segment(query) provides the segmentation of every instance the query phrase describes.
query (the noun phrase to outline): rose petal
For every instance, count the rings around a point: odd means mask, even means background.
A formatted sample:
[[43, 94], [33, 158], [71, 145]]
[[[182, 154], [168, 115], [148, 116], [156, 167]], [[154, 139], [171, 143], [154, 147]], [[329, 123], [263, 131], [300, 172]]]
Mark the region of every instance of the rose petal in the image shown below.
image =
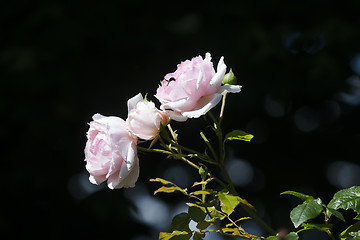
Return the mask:
[[100, 184], [106, 180], [106, 179], [105, 175], [101, 176], [96, 176], [90, 175], [89, 177], [89, 181], [93, 184], [99, 185]]
[[176, 101], [166, 103], [161, 106], [161, 110], [162, 109], [164, 110], [168, 108], [176, 110], [177, 109], [181, 107], [186, 103], [189, 98], [184, 98], [180, 99]]
[[220, 91], [218, 91], [222, 94], [226, 93], [227, 92], [233, 93], [237, 93], [241, 91], [242, 86], [238, 85], [225, 85], [220, 87]]
[[143, 97], [141, 93], [138, 94], [128, 100], [127, 104], [128, 108], [128, 112], [135, 107], [137, 103], [143, 100]]
[[221, 101], [222, 95], [220, 94], [214, 94], [214, 96], [210, 102], [209, 102], [200, 109], [192, 111], [187, 112], [183, 112], [182, 115], [189, 118], [197, 118], [205, 114], [211, 109], [215, 106]]
[[180, 122], [184, 122], [189, 118], [187, 117], [182, 115], [181, 113], [169, 110], [167, 112], [168, 116], [169, 114], [170, 119]]
[[210, 81], [210, 86], [217, 86], [221, 84], [223, 78], [226, 71], [227, 66], [225, 64], [223, 60], [223, 57], [220, 58], [222, 59], [220, 59], [217, 67], [217, 71], [215, 75], [214, 75]]

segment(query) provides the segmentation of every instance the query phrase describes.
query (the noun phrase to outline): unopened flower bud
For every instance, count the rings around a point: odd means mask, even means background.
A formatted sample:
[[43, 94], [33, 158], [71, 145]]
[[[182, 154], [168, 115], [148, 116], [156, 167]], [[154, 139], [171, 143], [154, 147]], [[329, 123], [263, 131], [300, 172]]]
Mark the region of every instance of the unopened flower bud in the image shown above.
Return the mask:
[[223, 85], [232, 85], [236, 84], [237, 81], [235, 76], [233, 72], [232, 73], [232, 69], [230, 69], [229, 73], [225, 74], [222, 81]]

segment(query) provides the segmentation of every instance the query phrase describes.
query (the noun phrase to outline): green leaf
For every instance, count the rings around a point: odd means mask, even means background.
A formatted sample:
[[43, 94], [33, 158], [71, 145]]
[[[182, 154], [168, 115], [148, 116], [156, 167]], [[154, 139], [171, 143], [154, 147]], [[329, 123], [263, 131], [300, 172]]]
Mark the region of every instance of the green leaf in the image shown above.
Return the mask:
[[200, 240], [204, 238], [205, 237], [205, 233], [195, 232], [193, 238], [193, 240]]
[[353, 187], [346, 189], [341, 190], [336, 193], [335, 194], [332, 200], [329, 202], [328, 207], [336, 210], [340, 208], [346, 210], [351, 209], [353, 210], [359, 214], [360, 212], [360, 186], [353, 186]]
[[246, 200], [239, 197], [240, 196], [235, 196], [227, 193], [221, 192], [219, 192], [218, 195], [220, 201], [220, 205], [221, 209], [225, 214], [229, 215], [233, 212], [235, 208], [238, 204], [242, 203], [249, 206], [249, 207], [253, 208], [253, 206], [246, 201]]
[[330, 208], [326, 206], [325, 205], [326, 209], [326, 215], [330, 217], [332, 215], [333, 215], [344, 222], [346, 222], [345, 219], [342, 214], [338, 211], [334, 209]]
[[200, 185], [204, 185], [202, 184], [206, 185], [211, 181], [215, 179], [213, 178], [209, 178], [204, 181], [198, 182], [194, 182], [194, 184], [190, 187], [194, 187]]
[[279, 240], [279, 237], [275, 236], [270, 236], [266, 238], [264, 239], [266, 240]]
[[177, 240], [189, 240], [192, 234], [184, 231], [174, 231], [170, 233], [166, 232], [160, 232], [159, 236], [159, 240], [170, 240], [168, 239]]
[[298, 240], [299, 238], [298, 234], [295, 232], [290, 232], [285, 238], [284, 240]]
[[230, 132], [225, 135], [224, 142], [227, 140], [237, 140], [248, 141], [252, 141], [250, 140], [254, 137], [253, 135], [240, 130], [235, 130]]
[[280, 195], [289, 194], [287, 195], [292, 195], [299, 198], [304, 201], [310, 201], [314, 199], [314, 197], [308, 195], [293, 191], [286, 191], [281, 193], [280, 194]]
[[155, 182], [159, 182], [163, 184], [164, 185], [172, 185], [170, 186], [163, 186], [158, 189], [155, 191], [154, 192], [154, 196], [157, 193], [162, 192], [167, 193], [171, 193], [175, 191], [179, 191], [186, 195], [187, 195], [187, 188], [183, 189], [179, 187], [175, 184], [171, 182], [160, 178], [155, 178], [157, 179], [151, 179], [148, 181]]
[[203, 189], [205, 190], [201, 190], [195, 191], [190, 193], [190, 195], [207, 195], [216, 194], [217, 192], [211, 189]]
[[176, 187], [173, 186], [169, 187], [163, 186], [161, 187], [155, 191], [154, 190], [154, 195], [160, 192], [169, 193], [171, 193], [177, 190], [180, 190]]
[[267, 240], [282, 240], [280, 239], [289, 240], [298, 240], [299, 238], [298, 234], [295, 232], [290, 232], [289, 234], [284, 237], [286, 238], [281, 238], [277, 236], [270, 236], [264, 239]]
[[319, 231], [326, 232], [332, 228], [334, 226], [331, 224], [323, 224], [307, 223], [303, 223], [301, 226], [305, 229], [303, 230], [315, 229]]
[[357, 232], [360, 230], [360, 221], [359, 221], [354, 224], [350, 226], [342, 232], [339, 236], [341, 240], [344, 240], [350, 237], [350, 233]]
[[183, 231], [190, 232], [189, 225], [190, 221], [190, 217], [188, 213], [181, 213], [177, 215], [172, 219], [172, 222], [170, 227], [168, 231], [168, 232], [179, 231]]
[[350, 232], [349, 235], [353, 238], [359, 240], [360, 240], [360, 231], [356, 231], [358, 232]]
[[206, 216], [206, 212], [205, 214], [200, 208], [193, 206], [195, 207], [189, 207], [188, 211], [188, 215], [189, 213], [190, 218], [196, 222], [200, 222], [204, 220]]
[[215, 231], [221, 233], [222, 233], [222, 232], [228, 235], [233, 236], [242, 237], [246, 236], [242, 231], [240, 232], [239, 228], [228, 228], [224, 227], [226, 228], [222, 228], [218, 230]]
[[296, 207], [291, 211], [290, 216], [291, 219], [293, 223], [296, 228], [300, 226], [303, 223], [310, 219], [316, 218], [321, 212], [322, 210], [322, 204], [320, 198], [309, 201], [306, 201]]
[[202, 221], [198, 223], [196, 227], [201, 231], [206, 229], [207, 228], [211, 225], [211, 222], [206, 221]]

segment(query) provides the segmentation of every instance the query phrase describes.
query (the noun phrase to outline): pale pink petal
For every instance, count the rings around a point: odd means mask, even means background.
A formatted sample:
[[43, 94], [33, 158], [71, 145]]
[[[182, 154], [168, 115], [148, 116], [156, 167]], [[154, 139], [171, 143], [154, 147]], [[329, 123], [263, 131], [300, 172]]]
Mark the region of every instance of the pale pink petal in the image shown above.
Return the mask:
[[210, 86], [220, 86], [223, 78], [226, 72], [226, 66], [223, 60], [223, 57], [220, 58], [222, 59], [220, 59], [217, 67], [217, 71], [215, 75], [214, 75], [210, 81]]
[[168, 116], [169, 114], [170, 119], [180, 122], [184, 122], [189, 118], [187, 117], [182, 115], [181, 113], [169, 110], [170, 111], [167, 111]]
[[135, 96], [129, 99], [127, 103], [128, 108], [128, 112], [130, 112], [132, 108], [133, 109], [135, 107], [137, 103], [143, 100], [143, 97], [141, 93], [140, 93]]
[[219, 93], [223, 94], [227, 92], [232, 93], [237, 93], [241, 91], [242, 86], [238, 85], [224, 85], [220, 87], [220, 89]]
[[222, 95], [220, 94], [214, 94], [214, 95], [210, 101], [205, 105], [201, 108], [193, 111], [183, 112], [182, 115], [189, 118], [197, 118], [203, 115], [204, 115], [211, 109], [215, 106], [221, 101]]
[[93, 184], [99, 185], [100, 184], [106, 180], [106, 179], [105, 175], [99, 176], [90, 175], [89, 177], [89, 181]]
[[93, 118], [94, 121], [97, 121], [103, 118], [106, 118], [104, 116], [98, 113], [94, 114], [92, 118]]
[[[132, 144], [130, 145], [128, 149], [128, 153], [124, 163], [121, 167], [120, 171], [115, 174], [111, 175], [108, 179], [107, 184], [108, 182], [108, 187], [112, 189], [125, 187], [126, 188], [135, 186], [135, 183], [139, 175], [139, 166], [137, 154], [136, 145]], [[135, 171], [134, 173], [131, 171]]]
[[166, 109], [171, 108], [169, 109], [173, 109], [175, 110], [182, 107], [187, 101], [190, 98], [182, 98], [184, 99], [180, 99], [176, 101], [165, 103], [161, 106], [161, 109], [165, 110]]

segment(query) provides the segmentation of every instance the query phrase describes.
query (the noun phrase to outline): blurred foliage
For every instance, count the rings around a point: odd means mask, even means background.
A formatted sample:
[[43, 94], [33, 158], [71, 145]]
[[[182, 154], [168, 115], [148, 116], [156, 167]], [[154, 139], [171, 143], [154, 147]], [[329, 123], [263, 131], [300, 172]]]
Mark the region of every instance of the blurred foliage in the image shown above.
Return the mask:
[[[324, 172], [327, 164], [334, 160], [358, 161], [357, 149], [360, 138], [359, 107], [339, 100], [339, 92], [352, 93], [346, 79], [355, 74], [349, 62], [360, 52], [360, 20], [358, 13], [360, 2], [355, 0], [343, 2], [313, 1], [212, 1], [157, 5], [149, 1], [17, 1], [3, 2], [0, 12], [1, 21], [0, 56], [2, 127], [0, 131], [4, 151], [1, 170], [2, 195], [5, 200], [0, 218], [0, 235], [12, 234], [13, 238], [29, 237], [48, 238], [71, 236], [92, 239], [103, 238], [121, 230], [121, 239], [131, 239], [134, 233], [150, 231], [130, 218], [128, 209], [132, 205], [124, 196], [124, 191], [101, 191], [81, 200], [74, 199], [68, 192], [69, 179], [84, 170], [83, 151], [86, 139], [87, 124], [94, 113], [100, 112], [105, 115], [114, 115], [125, 118], [127, 113], [126, 100], [140, 92], [152, 96], [164, 75], [175, 70], [180, 61], [211, 51], [215, 64], [222, 55], [228, 67], [232, 68], [243, 88], [240, 94], [229, 97], [223, 127], [244, 129], [253, 134], [255, 144], [246, 145], [235, 143], [237, 156], [247, 159], [256, 167], [263, 170], [266, 177], [266, 185], [261, 191], [253, 192], [248, 188], [240, 189], [244, 196], [267, 198], [266, 206], [274, 227], [292, 226], [287, 216], [291, 207], [278, 200], [280, 191], [307, 186], [325, 201], [330, 200], [328, 192], [334, 192], [334, 188], [327, 183]], [[173, 162], [141, 156], [141, 181], [147, 183], [149, 178], [156, 177]], [[294, 117], [302, 107], [309, 107], [312, 115], [304, 117], [317, 120], [317, 127], [308, 132], [300, 131], [294, 124]], [[285, 112], [277, 117], [270, 116], [264, 107], [264, 101], [270, 97], [282, 105]], [[294, 175], [306, 172], [309, 177], [301, 181], [293, 181]], [[340, 114], [335, 115], [333, 105], [340, 106]], [[201, 140], [193, 138], [187, 145], [195, 144]], [[317, 184], [312, 184], [312, 178], [318, 178]], [[308, 169], [309, 164], [319, 166]], [[133, 233], [126, 229], [137, 229]]]

